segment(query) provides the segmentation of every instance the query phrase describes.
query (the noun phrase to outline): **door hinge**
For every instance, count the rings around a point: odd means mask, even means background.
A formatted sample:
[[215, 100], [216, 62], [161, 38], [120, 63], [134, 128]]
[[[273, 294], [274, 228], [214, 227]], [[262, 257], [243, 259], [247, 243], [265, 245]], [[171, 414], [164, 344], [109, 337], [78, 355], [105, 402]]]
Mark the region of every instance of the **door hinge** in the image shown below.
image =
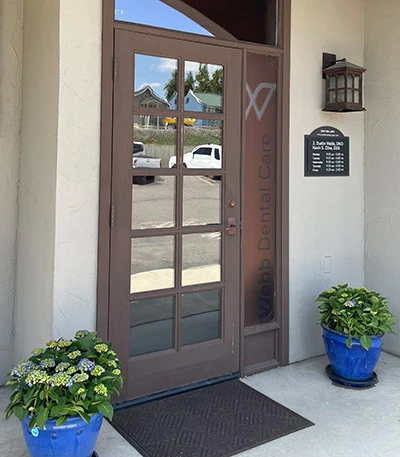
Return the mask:
[[114, 82], [116, 79], [117, 81], [118, 73], [117, 59], [115, 56], [113, 59], [113, 78]]
[[115, 219], [115, 208], [114, 204], [111, 204], [110, 211], [110, 227], [112, 228], [114, 227]]

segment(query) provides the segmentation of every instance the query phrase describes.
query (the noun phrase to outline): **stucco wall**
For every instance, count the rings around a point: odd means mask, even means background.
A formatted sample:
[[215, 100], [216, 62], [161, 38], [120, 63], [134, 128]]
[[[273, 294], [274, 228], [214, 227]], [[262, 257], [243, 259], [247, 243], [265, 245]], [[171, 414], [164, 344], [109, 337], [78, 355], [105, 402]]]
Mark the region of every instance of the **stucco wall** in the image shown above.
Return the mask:
[[79, 328], [95, 329], [96, 311], [97, 257], [100, 144], [101, 61], [102, 0], [60, 0], [60, 75], [56, 209], [55, 273], [54, 278], [54, 318], [53, 327], [55, 337], [70, 337]]
[[22, 65], [22, 1], [0, 0], [0, 162], [0, 261], [0, 386], [5, 380], [5, 375], [11, 369], [12, 357], [13, 312], [15, 288], [17, 212], [17, 190], [19, 170], [20, 137], [21, 121], [21, 89]]
[[[400, 29], [400, 2], [396, 0], [385, 0], [378, 2], [374, 0], [366, 0], [365, 35], [365, 65], [367, 69], [365, 76], [366, 104], [365, 129], [365, 236], [366, 240], [365, 261], [366, 286], [380, 292], [388, 298], [393, 312], [400, 318], [400, 144], [400, 65], [399, 55]], [[397, 325], [396, 335], [385, 336], [383, 347], [400, 355], [400, 338], [399, 325]]]
[[96, 312], [97, 238], [98, 214], [101, 71], [101, 0], [86, 2], [78, 0], [37, 0], [24, 3], [24, 52], [20, 206], [18, 250], [15, 351], [15, 360], [28, 356], [32, 346], [43, 344], [49, 338], [71, 337], [78, 328], [95, 329]]
[[58, 2], [53, 0], [24, 1], [24, 40], [22, 124], [21, 164], [19, 202], [17, 277], [17, 291], [15, 309], [15, 350], [14, 359], [19, 360], [28, 356], [33, 346], [41, 344], [52, 336], [52, 325], [54, 254], [55, 206], [57, 147], [58, 93], [59, 27], [59, 11]]
[[[338, 59], [344, 57], [355, 64], [363, 65], [364, 16], [364, 0], [292, 0], [291, 54], [290, 173], [290, 362], [323, 353], [320, 327], [316, 323], [318, 319], [317, 305], [313, 302], [318, 293], [334, 284], [346, 282], [357, 287], [364, 283], [363, 255], [363, 113], [329, 113], [321, 111], [324, 100], [324, 82], [321, 77], [322, 52], [336, 53]], [[335, 127], [350, 137], [350, 177], [304, 177], [304, 135], [312, 132], [315, 128], [327, 125]]]

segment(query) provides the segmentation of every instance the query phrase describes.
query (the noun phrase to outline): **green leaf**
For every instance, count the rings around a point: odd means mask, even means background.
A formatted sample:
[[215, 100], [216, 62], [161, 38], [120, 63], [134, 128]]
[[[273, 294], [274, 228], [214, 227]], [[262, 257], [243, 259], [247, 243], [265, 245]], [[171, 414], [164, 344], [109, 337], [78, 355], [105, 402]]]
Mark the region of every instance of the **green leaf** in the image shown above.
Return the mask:
[[[32, 398], [34, 398], [35, 394], [35, 389], [30, 389], [23, 395], [24, 403], [25, 405], [29, 403]], [[22, 393], [22, 391], [19, 392]]]
[[352, 344], [352, 337], [350, 334], [349, 336], [346, 340], [346, 344], [347, 348], [350, 348]]
[[364, 349], [368, 351], [371, 346], [372, 342], [371, 338], [367, 335], [366, 336], [365, 334], [360, 337], [360, 343]]
[[58, 395], [54, 390], [50, 390], [49, 393], [49, 397], [54, 401], [58, 401]]
[[48, 419], [49, 415], [49, 409], [42, 406], [41, 406], [38, 411], [37, 418], [37, 424], [39, 428], [43, 430], [45, 424]]
[[22, 421], [23, 420], [27, 417], [28, 413], [28, 411], [20, 405], [17, 405], [14, 409], [14, 413], [16, 417]]
[[107, 419], [112, 420], [113, 415], [114, 411], [113, 407], [109, 401], [104, 401], [98, 405], [98, 409]]
[[36, 425], [36, 416], [32, 416], [29, 422], [28, 427], [29, 428], [34, 428]]
[[80, 406], [75, 405], [70, 408], [70, 411], [77, 413], [84, 412], [84, 409]]
[[5, 418], [8, 419], [11, 417], [14, 412], [14, 409], [10, 406], [12, 405], [8, 405], [5, 411]]
[[68, 407], [64, 406], [56, 405], [51, 408], [51, 417], [60, 417], [68, 414], [69, 410]]
[[81, 385], [79, 384], [73, 384], [69, 389], [72, 394], [75, 395], [77, 392], [81, 387]]
[[387, 324], [381, 324], [379, 327], [380, 330], [382, 330], [382, 332], [387, 333], [392, 333], [392, 331], [391, 327]]
[[79, 411], [78, 413], [83, 420], [88, 423], [90, 423], [90, 416], [86, 413], [82, 411]]
[[65, 424], [67, 419], [66, 416], [62, 416], [56, 421], [56, 425], [59, 426]]

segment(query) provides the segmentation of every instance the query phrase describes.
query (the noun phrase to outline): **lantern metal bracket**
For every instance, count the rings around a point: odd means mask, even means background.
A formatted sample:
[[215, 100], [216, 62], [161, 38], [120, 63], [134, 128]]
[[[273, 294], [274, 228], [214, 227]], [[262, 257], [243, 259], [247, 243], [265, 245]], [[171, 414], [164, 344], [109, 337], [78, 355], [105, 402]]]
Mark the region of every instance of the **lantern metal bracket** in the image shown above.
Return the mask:
[[346, 61], [346, 58], [338, 59], [337, 61], [336, 56], [336, 54], [324, 53], [323, 52], [322, 59], [322, 78], [326, 80], [326, 76], [323, 70], [328, 67], [333, 65], [338, 62], [345, 61]]

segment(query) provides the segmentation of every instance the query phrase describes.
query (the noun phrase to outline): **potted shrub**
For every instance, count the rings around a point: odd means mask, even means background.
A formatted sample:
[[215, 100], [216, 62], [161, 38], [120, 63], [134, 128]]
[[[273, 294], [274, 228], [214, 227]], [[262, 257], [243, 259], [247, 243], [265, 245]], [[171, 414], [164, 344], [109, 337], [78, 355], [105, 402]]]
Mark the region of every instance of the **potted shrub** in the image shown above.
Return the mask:
[[[388, 308], [387, 301], [380, 293], [368, 290], [364, 287], [358, 288], [349, 287], [348, 284], [341, 284], [323, 292], [315, 300], [320, 303], [318, 307], [321, 314], [320, 322], [323, 329], [323, 337], [327, 354], [331, 365], [331, 378], [338, 382], [347, 380], [356, 382], [353, 386], [357, 387], [357, 382], [366, 382], [365, 387], [370, 379], [372, 383], [376, 382], [374, 370], [380, 355], [382, 344], [382, 338], [385, 333], [394, 333], [392, 327], [395, 323], [394, 316]], [[342, 382], [342, 384], [351, 385], [351, 383]]]
[[112, 393], [118, 393], [123, 381], [119, 361], [109, 342], [104, 342], [96, 336], [96, 332], [77, 331], [73, 340], [60, 339], [47, 342], [45, 348], [34, 349], [31, 357], [20, 362], [9, 375], [11, 379], [7, 383], [12, 389], [10, 401], [6, 409], [7, 420], [13, 413], [21, 420], [23, 433], [31, 457], [90, 457], [95, 455], [94, 448], [104, 416], [111, 420], [113, 415], [113, 408], [110, 401]]

